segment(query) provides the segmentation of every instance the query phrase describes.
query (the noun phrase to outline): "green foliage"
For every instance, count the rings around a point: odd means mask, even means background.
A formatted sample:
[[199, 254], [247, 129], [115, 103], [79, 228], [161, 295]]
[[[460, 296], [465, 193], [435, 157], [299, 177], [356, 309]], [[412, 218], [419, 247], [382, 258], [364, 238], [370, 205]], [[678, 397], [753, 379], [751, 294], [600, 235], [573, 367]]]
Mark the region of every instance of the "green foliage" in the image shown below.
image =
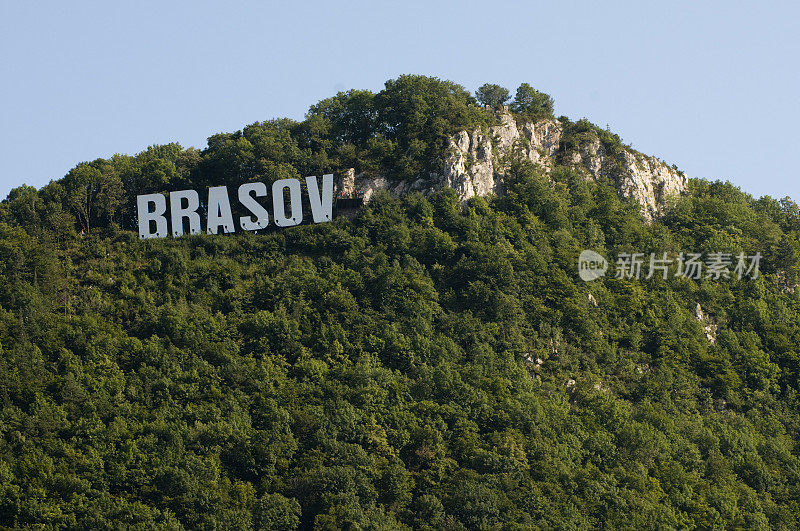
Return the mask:
[[576, 122], [572, 122], [565, 117], [561, 117], [560, 121], [564, 127], [561, 140], [564, 153], [573, 152], [582, 148], [586, 143], [595, 139], [599, 140], [607, 155], [612, 158], [620, 155], [624, 147], [622, 142], [619, 136], [605, 129], [602, 129], [583, 118]]
[[310, 108], [308, 113], [309, 117], [320, 117], [329, 130], [325, 131], [330, 139], [344, 143], [359, 144], [364, 144], [376, 133], [379, 126], [374, 94], [365, 90], [352, 90], [345, 92], [340, 92], [336, 96], [321, 101]]
[[552, 97], [547, 94], [540, 92], [527, 83], [522, 83], [517, 89], [514, 100], [511, 105], [511, 110], [519, 114], [532, 118], [552, 117], [554, 103]]
[[472, 129], [495, 122], [492, 114], [477, 106], [475, 99], [462, 87], [452, 82], [419, 75], [404, 75], [386, 82], [385, 89], [376, 94], [366, 91], [351, 90], [326, 99], [311, 107], [301, 128], [311, 150], [325, 150], [315, 156], [323, 167], [354, 167], [361, 171], [380, 172], [398, 178], [407, 178], [440, 168], [451, 135], [462, 129]]
[[487, 105], [495, 109], [502, 107], [510, 98], [509, 90], [496, 84], [485, 83], [476, 92], [477, 100], [483, 105]]
[[[394, 198], [380, 193], [352, 219], [272, 231], [140, 241], [133, 231], [130, 206], [137, 193], [310, 174], [351, 159], [373, 169], [408, 158], [397, 175], [423, 165], [450, 130], [490, 120], [460, 87], [431, 78], [404, 75], [377, 94], [352, 90], [313, 106], [305, 121], [275, 120], [254, 124], [237, 133], [214, 135], [201, 153], [172, 144], [84, 164], [40, 190], [18, 187], [0, 205], [0, 527], [309, 529], [374, 528], [797, 528], [800, 524], [800, 388], [800, 301], [790, 273], [797, 270], [799, 214], [791, 200], [753, 199], [728, 183], [695, 181], [664, 218], [649, 224], [606, 181], [592, 182], [568, 167], [556, 166], [546, 175], [524, 159], [509, 159], [505, 194], [492, 200], [475, 198], [461, 205], [452, 190]], [[716, 246], [764, 255], [758, 280], [604, 279], [585, 284], [576, 275], [575, 260], [583, 247], [603, 252], [709, 250]], [[712, 344], [694, 313], [698, 301], [718, 326]], [[579, 122], [566, 128], [567, 140], [578, 142], [588, 126]], [[425, 143], [419, 155], [408, 155], [415, 142]]]
[[397, 145], [388, 165], [400, 177], [411, 177], [423, 171], [435, 170], [441, 167], [449, 138], [455, 132], [493, 123], [494, 117], [484, 109], [479, 108], [469, 92], [455, 83], [418, 75], [403, 75], [396, 79], [387, 81], [385, 89], [376, 96], [379, 108], [378, 115], [387, 138]]

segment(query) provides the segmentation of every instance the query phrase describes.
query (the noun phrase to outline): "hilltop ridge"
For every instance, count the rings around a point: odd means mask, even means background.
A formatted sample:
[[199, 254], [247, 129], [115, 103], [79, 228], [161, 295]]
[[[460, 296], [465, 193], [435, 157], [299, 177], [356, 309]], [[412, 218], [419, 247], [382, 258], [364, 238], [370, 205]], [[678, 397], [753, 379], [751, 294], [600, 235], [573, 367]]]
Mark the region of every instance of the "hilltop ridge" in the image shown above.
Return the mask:
[[[462, 202], [476, 196], [501, 195], [508, 186], [508, 170], [515, 159], [526, 160], [546, 176], [559, 168], [574, 169], [592, 181], [607, 180], [624, 200], [636, 200], [646, 221], [664, 214], [671, 199], [686, 192], [688, 179], [680, 171], [623, 144], [619, 137], [586, 121], [553, 116], [552, 98], [522, 83], [512, 105], [481, 105], [469, 91], [454, 83], [424, 76], [407, 75], [388, 81], [383, 91], [349, 90], [311, 105], [304, 120], [274, 119], [248, 125], [239, 131], [211, 135], [204, 150], [185, 149], [177, 143], [153, 146], [136, 155], [117, 154], [108, 159], [80, 162], [63, 177], [43, 187], [37, 196], [62, 211], [76, 216], [84, 232], [114, 224], [133, 231], [137, 228], [136, 195], [219, 186], [237, 187], [246, 182], [261, 181], [269, 184], [279, 179], [333, 173], [338, 177], [337, 193], [344, 191], [343, 177], [353, 177], [347, 188], [367, 200], [382, 189], [398, 195], [452, 188]], [[32, 193], [25, 185], [9, 193], [9, 198]], [[203, 197], [199, 208], [205, 208]]]

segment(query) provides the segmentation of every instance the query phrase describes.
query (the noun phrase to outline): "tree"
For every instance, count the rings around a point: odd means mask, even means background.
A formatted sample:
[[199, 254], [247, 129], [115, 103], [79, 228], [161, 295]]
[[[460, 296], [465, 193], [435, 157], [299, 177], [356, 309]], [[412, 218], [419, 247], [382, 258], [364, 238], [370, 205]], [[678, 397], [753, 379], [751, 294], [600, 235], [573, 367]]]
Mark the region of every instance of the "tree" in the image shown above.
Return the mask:
[[512, 111], [532, 117], [549, 117], [553, 115], [553, 111], [554, 101], [550, 95], [540, 92], [527, 83], [522, 83], [518, 88], [516, 92], [515, 98], [511, 106]]
[[75, 211], [83, 229], [88, 233], [95, 222], [105, 219], [107, 221], [112, 221], [120, 205], [124, 192], [122, 182], [111, 164], [101, 158], [91, 163], [81, 163], [71, 170], [64, 179], [64, 187], [67, 191], [67, 200], [70, 207]]
[[390, 140], [396, 144], [393, 160], [388, 161], [392, 172], [401, 177], [409, 177], [420, 174], [424, 170], [439, 168], [444, 158], [446, 146], [451, 135], [460, 130], [473, 129], [483, 124], [490, 125], [495, 118], [476, 105], [476, 101], [465, 88], [451, 81], [446, 81], [433, 77], [417, 75], [402, 75], [396, 79], [387, 81], [384, 89], [376, 95], [375, 103], [378, 109], [379, 129]]
[[373, 103], [374, 95], [370, 90], [350, 90], [346, 92], [339, 92], [336, 96], [322, 100], [316, 104], [311, 106], [307, 114], [307, 119], [318, 115], [327, 120], [331, 137], [341, 142], [358, 143], [364, 143], [375, 134], [377, 117]]
[[300, 517], [301, 511], [299, 503], [294, 499], [287, 498], [277, 493], [265, 493], [256, 503], [254, 509], [254, 528], [259, 530], [276, 529], [296, 529], [300, 523]]
[[481, 104], [489, 106], [496, 109], [501, 107], [503, 105], [510, 99], [510, 95], [508, 89], [495, 84], [486, 83], [479, 88], [476, 93], [476, 97]]

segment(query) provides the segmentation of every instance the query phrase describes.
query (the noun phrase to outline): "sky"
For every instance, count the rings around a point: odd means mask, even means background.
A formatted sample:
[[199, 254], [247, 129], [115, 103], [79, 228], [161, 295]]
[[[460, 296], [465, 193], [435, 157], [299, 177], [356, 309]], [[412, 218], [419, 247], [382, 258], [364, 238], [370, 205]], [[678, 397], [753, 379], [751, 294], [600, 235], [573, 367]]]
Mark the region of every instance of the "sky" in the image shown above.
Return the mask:
[[799, 4], [795, 2], [518, 2], [418, 1], [386, 2], [253, 2], [106, 2], [18, 2], [3, 0], [0, 4], [0, 199], [22, 183], [39, 187], [64, 176], [77, 163], [119, 153], [134, 154], [152, 145], [173, 142], [203, 148], [211, 134], [235, 131], [250, 123], [276, 117], [302, 119], [311, 104], [349, 88], [380, 90], [385, 81], [406, 73], [424, 74], [454, 81], [473, 91], [488, 81], [512, 90], [524, 81], [554, 97], [556, 114], [576, 120], [583, 117], [614, 132], [638, 150], [676, 165], [690, 177], [729, 180], [754, 196], [792, 197], [800, 201], [798, 146], [800, 140]]

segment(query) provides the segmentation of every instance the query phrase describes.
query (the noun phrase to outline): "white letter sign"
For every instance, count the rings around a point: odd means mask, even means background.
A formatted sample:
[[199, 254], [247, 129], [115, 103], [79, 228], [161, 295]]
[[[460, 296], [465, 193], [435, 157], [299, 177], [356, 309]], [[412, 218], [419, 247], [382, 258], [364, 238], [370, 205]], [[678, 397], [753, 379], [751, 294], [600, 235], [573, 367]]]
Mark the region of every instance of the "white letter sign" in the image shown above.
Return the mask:
[[[188, 234], [197, 234], [201, 233], [201, 212], [206, 215], [206, 233], [217, 234], [222, 226], [223, 233], [234, 233], [236, 229], [234, 222], [234, 212], [245, 214], [237, 219], [242, 230], [254, 231], [266, 228], [270, 225], [270, 212], [256, 199], [268, 196], [268, 186], [262, 182], [248, 182], [238, 187], [237, 195], [240, 206], [232, 207], [226, 186], [209, 187], [206, 204], [201, 205], [199, 193], [193, 189], [169, 192], [169, 228], [167, 221], [167, 197], [160, 193], [137, 195], [137, 212], [140, 238], [162, 238], [170, 234], [177, 237], [184, 234], [184, 220], [188, 220]], [[303, 220], [303, 202], [301, 181], [294, 178], [276, 180], [272, 185], [272, 217], [277, 227], [288, 227], [299, 225]], [[322, 178], [321, 190], [316, 176], [305, 177], [313, 223], [331, 222], [333, 218], [333, 174], [325, 174]], [[288, 189], [288, 200], [284, 193]]]

